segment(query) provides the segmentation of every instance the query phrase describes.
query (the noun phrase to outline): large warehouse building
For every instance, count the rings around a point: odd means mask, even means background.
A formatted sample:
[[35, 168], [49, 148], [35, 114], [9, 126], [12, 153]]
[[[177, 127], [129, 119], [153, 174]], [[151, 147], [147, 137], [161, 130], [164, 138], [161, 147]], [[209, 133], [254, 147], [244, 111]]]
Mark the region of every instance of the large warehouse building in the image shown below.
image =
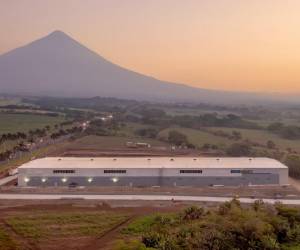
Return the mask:
[[18, 185], [23, 187], [28, 186], [198, 186], [221, 185], [231, 186], [242, 185], [284, 185], [288, 184], [288, 168], [276, 160], [265, 158], [219, 158], [165, 157], [142, 158], [138, 157], [104, 158], [52, 158], [47, 158], [37, 159], [23, 165], [18, 170]]

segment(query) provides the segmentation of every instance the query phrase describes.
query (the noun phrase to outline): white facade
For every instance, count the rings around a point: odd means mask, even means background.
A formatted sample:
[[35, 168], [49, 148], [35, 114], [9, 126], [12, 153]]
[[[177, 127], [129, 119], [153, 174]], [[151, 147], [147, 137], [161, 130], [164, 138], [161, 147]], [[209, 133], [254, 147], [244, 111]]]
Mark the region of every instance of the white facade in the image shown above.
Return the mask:
[[284, 185], [288, 184], [288, 168], [276, 160], [265, 158], [229, 158], [175, 157], [154, 157], [150, 158], [144, 157], [93, 158], [80, 158], [69, 157], [65, 158], [45, 158], [32, 161], [23, 165], [18, 169], [19, 173], [18, 182], [19, 186], [60, 185], [67, 185], [71, 183], [75, 183], [79, 185], [123, 185], [140, 186], [144, 184], [145, 186], [158, 185], [171, 186], [182, 185], [186, 186], [225, 185], [244, 185], [257, 184], [261, 185], [274, 184]]

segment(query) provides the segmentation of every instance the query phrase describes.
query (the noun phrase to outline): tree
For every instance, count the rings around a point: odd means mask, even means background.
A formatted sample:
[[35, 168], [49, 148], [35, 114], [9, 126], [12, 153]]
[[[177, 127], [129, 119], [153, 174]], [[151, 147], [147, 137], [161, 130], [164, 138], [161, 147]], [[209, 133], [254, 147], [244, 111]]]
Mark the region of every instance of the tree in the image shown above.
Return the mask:
[[189, 143], [186, 135], [179, 132], [175, 130], [173, 130], [169, 132], [168, 137], [168, 141], [171, 143], [177, 145], [175, 146], [187, 145]]
[[276, 144], [271, 140], [268, 140], [267, 143], [267, 147], [270, 149], [275, 149], [276, 148]]
[[195, 220], [201, 218], [201, 217], [204, 213], [204, 209], [202, 207], [192, 206], [190, 207], [189, 207], [184, 210], [183, 217], [184, 220]]

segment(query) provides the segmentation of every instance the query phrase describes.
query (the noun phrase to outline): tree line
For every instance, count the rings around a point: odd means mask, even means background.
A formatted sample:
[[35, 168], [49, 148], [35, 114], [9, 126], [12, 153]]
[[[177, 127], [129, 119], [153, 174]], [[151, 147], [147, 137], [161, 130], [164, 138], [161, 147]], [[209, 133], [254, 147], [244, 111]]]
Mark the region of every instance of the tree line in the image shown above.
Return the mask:
[[[3, 144], [8, 141], [17, 141], [22, 140], [19, 142], [11, 148], [7, 149], [2, 152], [0, 152], [0, 161], [5, 161], [10, 159], [14, 157], [14, 155], [18, 152], [26, 152], [30, 150], [30, 145], [34, 143], [35, 141], [34, 137], [35, 138], [41, 138], [45, 137], [49, 134], [49, 138], [54, 140], [60, 138], [60, 137], [72, 134], [79, 133], [82, 131], [82, 128], [77, 126], [73, 126], [72, 128], [62, 129], [63, 125], [70, 125], [69, 121], [59, 125], [61, 128], [56, 132], [51, 132], [51, 129], [49, 125], [45, 126], [46, 127], [42, 129], [38, 128], [34, 130], [29, 130], [28, 133], [21, 132], [11, 133], [6, 133], [1, 135], [0, 140], [0, 145]], [[55, 129], [57, 129], [60, 127], [58, 125], [54, 125]], [[27, 144], [23, 141], [27, 139]]]
[[189, 128], [198, 129], [205, 127], [231, 127], [238, 128], [257, 129], [261, 129], [260, 126], [253, 122], [242, 119], [240, 116], [234, 114], [220, 115], [216, 113], [206, 113], [202, 115], [195, 116], [189, 115], [179, 115], [173, 116], [167, 115], [165, 111], [160, 109], [140, 108], [136, 110], [135, 109], [136, 115], [132, 114], [125, 116], [124, 120], [131, 122], [136, 122], [163, 127], [167, 127], [177, 125], [183, 127]]
[[243, 207], [237, 199], [233, 199], [232, 201], [223, 203], [215, 209], [208, 209], [201, 207], [194, 206], [186, 208], [184, 211], [170, 214], [162, 214], [145, 217], [130, 224], [122, 231], [130, 239], [135, 238], [135, 240], [119, 241], [114, 248], [117, 250], [144, 250], [148, 249], [169, 250], [188, 250], [192, 249], [211, 250], [280, 250], [297, 249], [300, 243], [300, 209], [285, 206], [279, 203], [274, 205], [266, 204], [260, 200], [255, 201], [251, 206]]
[[269, 125], [267, 128], [270, 132], [277, 134], [283, 138], [293, 140], [300, 139], [300, 128], [299, 126], [291, 125], [284, 125], [283, 123], [277, 122]]

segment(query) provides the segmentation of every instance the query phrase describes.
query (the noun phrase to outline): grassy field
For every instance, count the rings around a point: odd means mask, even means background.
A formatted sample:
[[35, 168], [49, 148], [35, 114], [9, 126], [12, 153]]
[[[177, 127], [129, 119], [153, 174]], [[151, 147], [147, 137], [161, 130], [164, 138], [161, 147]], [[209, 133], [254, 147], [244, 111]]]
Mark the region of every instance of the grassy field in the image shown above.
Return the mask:
[[288, 148], [291, 148], [300, 151], [300, 140], [292, 140], [284, 139], [275, 134], [269, 132], [265, 130], [258, 130], [246, 129], [228, 128], [224, 128], [217, 127], [213, 128], [209, 128], [209, 130], [214, 131], [219, 131], [221, 130], [228, 133], [232, 133], [232, 131], [239, 131], [242, 135], [243, 139], [248, 139], [252, 141], [260, 143], [265, 145], [266, 144], [268, 140], [272, 140], [280, 149], [284, 150]]
[[121, 136], [132, 137], [136, 137], [135, 132], [137, 130], [147, 128], [156, 128], [155, 126], [142, 124], [138, 123], [127, 122], [124, 127], [123, 126], [119, 132], [118, 130], [118, 134]]
[[[54, 211], [47, 211], [40, 209], [28, 210], [26, 211], [15, 211], [1, 216], [2, 224], [0, 224], [0, 250], [13, 250], [46, 249], [83, 249], [88, 246], [90, 250], [94, 243], [96, 243], [97, 239], [116, 227], [125, 222], [130, 218], [131, 214], [124, 212], [117, 212], [92, 209], [82, 210], [65, 209]], [[93, 249], [99, 249], [95, 245]]]
[[141, 233], [144, 233], [150, 230], [151, 226], [153, 226], [155, 222], [155, 219], [161, 214], [157, 213], [152, 214], [141, 217], [139, 217], [133, 221], [126, 227], [122, 230], [122, 233], [126, 235], [131, 235], [135, 236]]
[[278, 119], [265, 119], [267, 120], [260, 119], [250, 120], [252, 119], [248, 119], [246, 120], [255, 123], [260, 126], [264, 128], [267, 128], [270, 124], [275, 123], [282, 123], [286, 125], [293, 125], [297, 126], [299, 124], [299, 120], [298, 119], [294, 119], [282, 118], [279, 117]]
[[1, 224], [0, 226], [0, 250], [16, 250], [21, 249], [19, 245], [6, 231], [4, 227]]
[[137, 142], [145, 142], [149, 143], [153, 146], [165, 146], [168, 144], [158, 141], [159, 140], [147, 139], [143, 139], [131, 137], [127, 137], [107, 136], [101, 136], [89, 135], [91, 136], [86, 136], [78, 139], [70, 144], [68, 147], [72, 148], [74, 150], [88, 149], [92, 150], [103, 149], [124, 148], [126, 148], [126, 142], [130, 141]]
[[75, 237], [93, 236], [97, 235], [99, 236], [108, 230], [124, 221], [129, 217], [125, 214], [115, 213], [104, 211], [98, 212], [70, 212], [50, 213], [46, 214], [42, 212], [40, 213], [36, 212], [33, 214], [25, 214], [21, 216], [16, 216], [6, 219], [6, 221], [14, 230], [18, 234], [26, 238], [31, 238], [41, 240], [41, 239]]
[[[266, 145], [268, 140], [272, 140], [276, 144], [278, 148], [282, 150], [286, 150], [287, 148], [291, 148], [297, 151], [300, 151], [300, 140], [290, 140], [282, 138], [275, 134], [269, 132], [265, 130], [242, 129], [234, 128], [213, 127], [208, 129], [208, 131], [223, 131], [230, 134], [234, 131], [239, 131], [242, 135], [242, 140], [248, 139], [254, 142], [260, 143], [261, 144]], [[192, 129], [186, 128], [181, 128], [175, 127], [173, 128], [169, 128], [164, 130], [159, 133], [159, 137], [166, 138], [170, 130], [176, 130], [186, 135], [189, 141], [195, 145], [200, 147], [206, 143], [226, 146], [230, 145], [236, 141], [234, 141], [224, 137], [218, 136], [213, 135], [208, 132]]]
[[173, 128], [168, 128], [164, 130], [163, 130], [159, 133], [159, 137], [166, 138], [167, 138], [169, 131], [174, 130], [175, 130], [184, 134], [187, 136], [189, 141], [193, 144], [199, 147], [203, 147], [202, 146], [207, 143], [222, 146], [229, 145], [233, 142], [232, 141], [226, 138], [216, 136], [206, 132], [194, 129], [184, 128], [175, 127]]
[[47, 125], [52, 126], [59, 123], [64, 121], [64, 117], [61, 116], [55, 117], [48, 116], [44, 115], [22, 114], [10, 114], [0, 113], [0, 134], [6, 133], [23, 132], [27, 132], [32, 129], [42, 128], [46, 126]]

